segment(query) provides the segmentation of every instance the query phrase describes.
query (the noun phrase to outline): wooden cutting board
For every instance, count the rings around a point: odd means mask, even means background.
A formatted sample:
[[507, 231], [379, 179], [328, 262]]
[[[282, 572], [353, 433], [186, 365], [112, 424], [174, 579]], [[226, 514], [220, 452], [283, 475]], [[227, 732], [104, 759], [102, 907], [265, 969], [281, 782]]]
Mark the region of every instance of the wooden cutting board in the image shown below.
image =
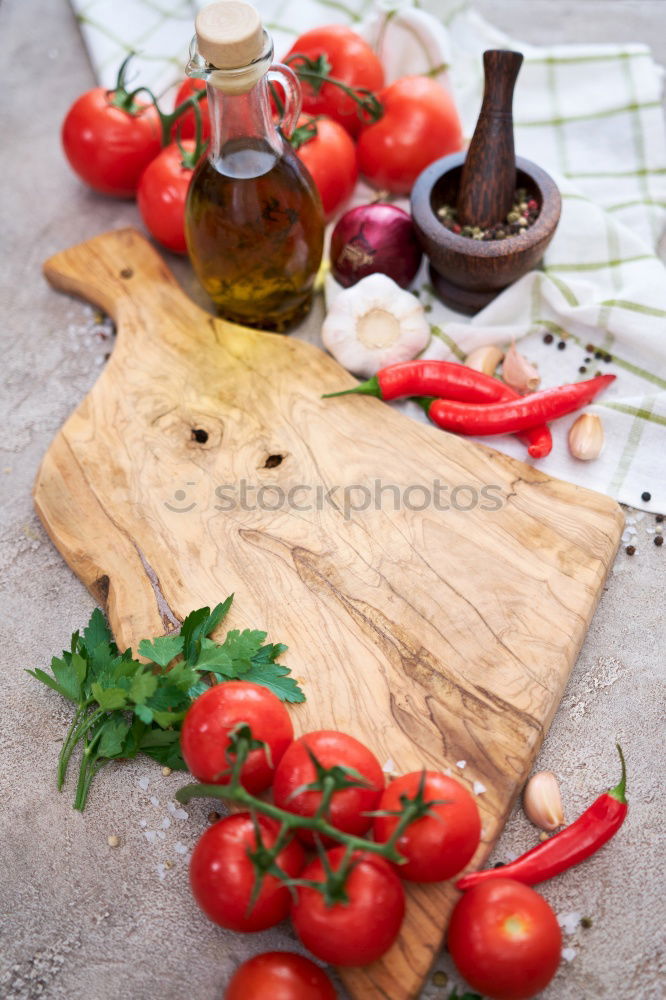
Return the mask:
[[[295, 339], [253, 331], [215, 319], [187, 299], [157, 253], [139, 233], [121, 229], [51, 257], [44, 270], [51, 285], [96, 303], [117, 322], [117, 340], [112, 356], [93, 389], [63, 426], [45, 456], [35, 484], [35, 505], [48, 533], [70, 566], [105, 607], [120, 647], [169, 630], [193, 608], [236, 594], [230, 626], [266, 628], [272, 640], [289, 643], [287, 661], [303, 684], [308, 701], [292, 710], [297, 729], [336, 728], [356, 735], [399, 772], [426, 767], [447, 768], [477, 793], [484, 836], [473, 866], [485, 859], [527, 774], [561, 698], [618, 545], [624, 517], [613, 500], [547, 476], [506, 456], [409, 419], [386, 404], [363, 396], [322, 401], [320, 394], [353, 385], [352, 377], [319, 349]], [[447, 884], [409, 887], [408, 912], [400, 939], [380, 963], [341, 973], [354, 999], [415, 998], [440, 947], [456, 892]], [[439, 507], [427, 502], [440, 482]]]

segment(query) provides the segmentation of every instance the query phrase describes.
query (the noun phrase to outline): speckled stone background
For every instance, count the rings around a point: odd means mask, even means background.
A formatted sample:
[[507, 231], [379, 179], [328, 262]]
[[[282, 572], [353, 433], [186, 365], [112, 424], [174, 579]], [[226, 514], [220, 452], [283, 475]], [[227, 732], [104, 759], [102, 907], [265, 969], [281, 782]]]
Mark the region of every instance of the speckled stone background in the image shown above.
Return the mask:
[[[54, 766], [69, 715], [63, 702], [24, 674], [24, 668], [41, 665], [86, 621], [94, 603], [51, 546], [31, 508], [30, 489], [40, 458], [61, 422], [92, 385], [110, 347], [111, 330], [88, 307], [52, 292], [40, 276], [40, 265], [49, 254], [110, 228], [137, 223], [136, 208], [87, 193], [69, 172], [59, 151], [58, 126], [71, 100], [94, 82], [67, 0], [0, 0], [2, 256], [0, 263], [2, 410], [0, 472], [0, 626], [2, 630], [0, 814], [0, 997], [7, 1000], [181, 1000], [219, 1000], [234, 967], [251, 954], [272, 947], [295, 947], [287, 926], [247, 939], [215, 928], [197, 911], [187, 889], [187, 855], [206, 821], [207, 805], [199, 802], [177, 811], [172, 798], [183, 777], [165, 776], [148, 760], [109, 766], [95, 785], [84, 816], [71, 810], [72, 787], [61, 796], [54, 790]], [[645, 515], [637, 524], [637, 554], [631, 559], [622, 550], [537, 766], [554, 769], [561, 781], [567, 816], [573, 819], [598, 793], [617, 780], [616, 737], [625, 745], [630, 774], [630, 816], [615, 842], [585, 865], [542, 888], [563, 921], [568, 958], [543, 996], [549, 1000], [656, 1000], [664, 995], [663, 748], [666, 550], [653, 545], [654, 518]], [[534, 41], [642, 41], [652, 45], [659, 60], [666, 64], [666, 2], [659, 0], [477, 0], [482, 13], [516, 37]], [[496, 850], [496, 859], [505, 860], [536, 842], [536, 832], [517, 809]], [[446, 998], [456, 977], [444, 956], [421, 998]], [[178, 261], [177, 274], [192, 292], [187, 266]], [[589, 930], [578, 927], [578, 915], [592, 918]], [[108, 848], [109, 834], [120, 837], [120, 847]]]

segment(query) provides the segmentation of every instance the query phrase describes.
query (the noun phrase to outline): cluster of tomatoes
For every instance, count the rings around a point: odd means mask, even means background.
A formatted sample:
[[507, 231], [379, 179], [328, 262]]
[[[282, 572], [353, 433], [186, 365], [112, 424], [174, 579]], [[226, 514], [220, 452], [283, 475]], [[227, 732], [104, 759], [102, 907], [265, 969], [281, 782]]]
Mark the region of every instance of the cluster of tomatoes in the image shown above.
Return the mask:
[[[396, 940], [406, 911], [403, 881], [434, 882], [452, 878], [470, 862], [480, 841], [481, 823], [475, 799], [461, 782], [442, 773], [425, 771], [403, 775], [388, 783], [379, 761], [369, 749], [350, 735], [335, 731], [315, 731], [295, 739], [288, 710], [269, 690], [248, 682], [232, 681], [213, 686], [193, 703], [183, 723], [180, 746], [189, 769], [201, 783], [224, 785], [236, 780], [253, 798], [252, 808], [226, 816], [206, 829], [193, 851], [190, 870], [192, 893], [204, 913], [219, 926], [243, 932], [264, 930], [289, 917], [302, 944], [319, 960], [339, 966], [365, 965], [380, 958]], [[494, 997], [529, 997], [553, 975], [559, 959], [559, 928], [553, 914], [555, 936], [544, 931], [551, 908], [527, 886], [500, 880], [466, 893], [454, 912], [448, 947], [463, 974]], [[294, 978], [293, 1000], [330, 1000], [336, 995], [322, 970], [299, 957], [278, 953], [252, 960], [238, 971], [226, 995], [229, 1000], [272, 1000], [271, 984]], [[234, 780], [230, 775], [230, 747], [239, 726], [247, 727], [253, 741]], [[405, 809], [419, 802], [417, 817], [394, 835]], [[391, 844], [404, 861], [387, 860]], [[523, 978], [523, 991], [505, 992]], [[314, 977], [311, 993], [304, 987]]]
[[[344, 26], [335, 25], [308, 31], [296, 41], [285, 59], [301, 79], [304, 112], [292, 141], [298, 155], [308, 168], [320, 193], [326, 217], [330, 219], [351, 195], [360, 172], [376, 187], [398, 193], [408, 193], [421, 170], [438, 157], [461, 148], [460, 123], [451, 95], [433, 79], [417, 76], [401, 78], [384, 88], [384, 70], [374, 51], [360, 36]], [[146, 87], [129, 91], [125, 81], [126, 62], [112, 91], [97, 87], [78, 98], [67, 113], [62, 130], [62, 143], [68, 161], [80, 178], [99, 193], [125, 198], [136, 197], [144, 223], [155, 239], [172, 252], [185, 253], [184, 207], [191, 176], [210, 138], [209, 114], [202, 80], [187, 79], [177, 91], [174, 114], [164, 114]], [[378, 109], [373, 117], [364, 113], [364, 102]], [[197, 112], [200, 119], [199, 142], [197, 136]]]

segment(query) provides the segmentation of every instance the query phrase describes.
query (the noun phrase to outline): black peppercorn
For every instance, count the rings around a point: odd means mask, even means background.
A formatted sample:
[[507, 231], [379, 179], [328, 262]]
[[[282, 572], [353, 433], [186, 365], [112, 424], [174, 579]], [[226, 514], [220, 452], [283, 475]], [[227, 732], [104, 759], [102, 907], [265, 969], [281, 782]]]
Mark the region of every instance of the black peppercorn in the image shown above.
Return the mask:
[[590, 356], [586, 356], [584, 359], [584, 361], [586, 364], [590, 362], [592, 360]]
[[599, 350], [594, 351], [594, 357], [597, 359], [602, 359], [605, 353]]
[[554, 338], [552, 334], [550, 333], [546, 333], [543, 337], [543, 342], [547, 344], [551, 344], [553, 342]]
[[631, 545], [627, 545], [629, 546], [626, 546], [625, 551], [627, 555], [632, 556], [635, 554], [636, 550], [635, 546]]
[[656, 546], [660, 546], [664, 543], [664, 539], [663, 535], [656, 535], [654, 538], [654, 543]]
[[644, 502], [648, 502], [651, 500], [651, 496], [650, 492], [646, 491], [645, 491], [641, 494], [641, 498]]
[[656, 522], [660, 524], [664, 522], [664, 516], [661, 514], [657, 514], [655, 518]]
[[582, 928], [587, 929], [591, 928], [593, 923], [591, 918], [585, 916], [581, 918], [580, 924]]
[[608, 353], [604, 354], [603, 359], [605, 363], [611, 363], [613, 359], [611, 354]]
[[585, 373], [587, 370], [587, 368], [583, 365], [584, 366], [580, 366], [578, 370], [581, 374]]
[[593, 344], [588, 343], [585, 348], [585, 349], [588, 354], [592, 354], [595, 350], [595, 348]]
[[558, 342], [557, 346], [558, 350], [564, 350], [566, 347], [566, 342], [562, 340]]

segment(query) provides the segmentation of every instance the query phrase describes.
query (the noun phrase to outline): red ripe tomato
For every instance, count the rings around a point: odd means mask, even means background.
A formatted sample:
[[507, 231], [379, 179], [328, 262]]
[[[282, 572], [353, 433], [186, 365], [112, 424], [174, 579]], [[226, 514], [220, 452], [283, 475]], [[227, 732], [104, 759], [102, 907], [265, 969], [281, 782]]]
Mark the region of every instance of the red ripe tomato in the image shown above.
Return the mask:
[[[256, 849], [257, 843], [253, 821], [249, 813], [237, 813], [220, 820], [206, 830], [196, 844], [190, 864], [190, 883], [195, 900], [206, 915], [215, 923], [232, 930], [244, 932], [259, 931], [275, 925], [287, 916], [291, 901], [290, 891], [274, 875], [264, 875], [260, 892], [253, 906], [249, 909], [256, 874], [247, 853]], [[293, 878], [300, 874], [305, 860], [304, 850], [297, 840], [292, 840], [278, 853], [276, 861], [279, 867]], [[279, 823], [259, 815], [258, 822], [263, 844], [268, 848], [273, 846], [279, 833]]]
[[[324, 769], [339, 766], [353, 768], [366, 783], [364, 787], [343, 788], [333, 793], [326, 817], [333, 826], [349, 834], [362, 835], [369, 829], [373, 819], [366, 813], [376, 809], [385, 783], [384, 775], [376, 756], [356, 739], [344, 733], [322, 730], [307, 734], [292, 743], [277, 767], [273, 783], [273, 797], [277, 806], [297, 815], [313, 817], [321, 804], [322, 793], [318, 791], [304, 791], [294, 794], [298, 789], [315, 781], [317, 772], [308, 752], [312, 752]], [[311, 845], [315, 843], [312, 831], [298, 829], [297, 834], [304, 843]]]
[[437, 82], [427, 77], [414, 76], [398, 79], [378, 95], [384, 107], [384, 115], [378, 122], [363, 128], [359, 138], [357, 150], [361, 173], [376, 187], [403, 194], [409, 193], [418, 175], [434, 160], [459, 150], [462, 145], [462, 130], [452, 95]]
[[[291, 917], [293, 925], [302, 943], [319, 959], [333, 964], [345, 966], [365, 965], [378, 959], [391, 947], [399, 932], [405, 912], [405, 899], [402, 884], [389, 864], [382, 858], [372, 853], [356, 852], [353, 867], [346, 880], [345, 887], [348, 902], [340, 902], [328, 907], [323, 896], [318, 890], [305, 886], [298, 886], [296, 902], [292, 906]], [[317, 858], [304, 869], [301, 878], [323, 882], [325, 873], [321, 859]], [[338, 870], [345, 854], [345, 847], [337, 847], [327, 853], [328, 862], [334, 872]]]
[[[347, 131], [335, 121], [324, 116], [313, 119], [307, 116], [300, 117], [297, 130], [291, 138], [291, 142], [296, 148], [298, 156], [305, 165], [312, 176], [320, 195], [327, 220], [331, 218], [352, 194], [358, 177], [358, 169], [355, 146]], [[306, 138], [308, 132], [314, 133], [312, 138]]]
[[[183, 139], [194, 139], [196, 134], [196, 121], [195, 112], [191, 109], [182, 115], [174, 122], [171, 132], [171, 136], [174, 140], [178, 138]], [[206, 89], [205, 81], [195, 78], [186, 78], [178, 89], [173, 107], [177, 107], [197, 92]], [[198, 106], [201, 115], [202, 139], [210, 138], [211, 130], [210, 118], [207, 98], [205, 97], [199, 101]]]
[[[304, 55], [310, 60], [317, 60], [324, 55], [329, 65], [329, 75], [353, 88], [365, 88], [374, 92], [382, 88], [384, 81], [383, 67], [377, 56], [369, 45], [359, 35], [343, 25], [331, 25], [313, 29], [299, 37], [284, 60], [298, 73], [303, 61], [291, 59], [297, 54]], [[354, 137], [358, 135], [362, 122], [358, 112], [358, 105], [343, 90], [331, 83], [325, 83], [320, 87], [313, 87], [306, 79], [301, 78], [303, 97], [303, 110], [312, 114], [325, 114], [339, 123]]]
[[[397, 848], [407, 860], [407, 864], [395, 866], [400, 877], [413, 881], [434, 882], [450, 878], [459, 872], [470, 861], [479, 843], [481, 827], [479, 812], [473, 797], [461, 783], [454, 779], [438, 772], [426, 772], [424, 794], [426, 800], [443, 800], [444, 804], [431, 806], [431, 814], [410, 823], [397, 842]], [[401, 808], [400, 798], [403, 794], [413, 799], [418, 790], [422, 777], [420, 771], [397, 778], [387, 787], [378, 806], [379, 810], [397, 810]], [[389, 840], [399, 820], [393, 816], [377, 816], [374, 821], [374, 838], [382, 844]]]
[[328, 977], [322, 969], [307, 958], [297, 954], [288, 952], [269, 952], [255, 956], [241, 965], [232, 978], [225, 993], [224, 1000], [336, 1000], [336, 992]]
[[138, 101], [133, 106], [139, 110], [130, 111], [113, 104], [115, 94], [99, 87], [86, 92], [73, 103], [64, 120], [61, 134], [63, 149], [71, 167], [84, 182], [98, 192], [122, 198], [134, 197], [142, 172], [161, 150], [161, 124], [155, 107]]
[[[183, 254], [187, 252], [184, 229], [184, 214], [186, 197], [193, 171], [192, 166], [186, 165], [180, 147], [174, 143], [165, 148], [146, 168], [141, 178], [137, 193], [137, 202], [144, 224], [154, 238], [172, 252]], [[195, 149], [195, 141], [185, 140], [181, 144], [186, 154], [192, 154]]]
[[228, 776], [221, 773], [229, 771], [229, 763], [226, 757], [230, 732], [243, 722], [248, 724], [254, 738], [267, 744], [270, 751], [270, 762], [264, 749], [251, 750], [241, 772], [241, 782], [248, 791], [255, 794], [268, 788], [273, 778], [275, 768], [293, 739], [293, 725], [284, 704], [268, 689], [257, 684], [243, 681], [229, 681], [213, 686], [197, 698], [190, 707], [183, 722], [181, 732], [181, 748], [184, 759], [190, 771], [199, 781], [223, 785], [228, 783]]
[[552, 979], [559, 965], [562, 939], [556, 916], [547, 902], [530, 887], [509, 879], [498, 879], [476, 885], [464, 894], [453, 911], [448, 932], [448, 947], [456, 967], [472, 988], [495, 1000], [526, 1000], [541, 992]]

